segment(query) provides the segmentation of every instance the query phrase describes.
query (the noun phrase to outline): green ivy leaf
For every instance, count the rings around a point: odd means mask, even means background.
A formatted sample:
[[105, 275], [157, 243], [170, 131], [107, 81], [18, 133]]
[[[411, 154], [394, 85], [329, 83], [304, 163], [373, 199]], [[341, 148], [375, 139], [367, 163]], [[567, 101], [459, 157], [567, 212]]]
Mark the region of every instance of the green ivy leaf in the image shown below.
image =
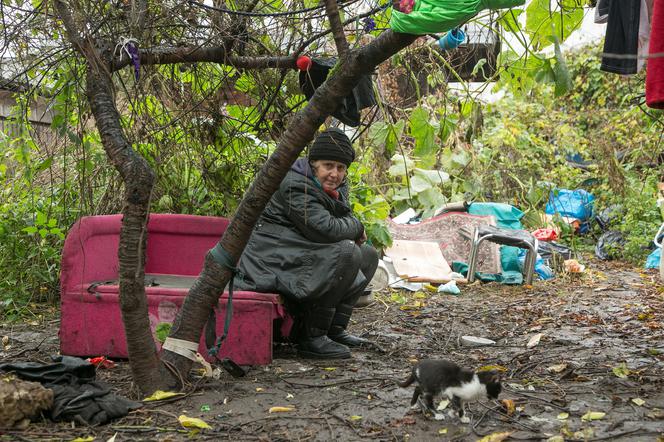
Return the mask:
[[404, 176], [413, 169], [415, 164], [414, 161], [407, 156], [398, 154], [395, 154], [391, 159], [392, 165], [388, 170], [388, 174], [391, 176]]
[[552, 9], [549, 0], [532, 0], [526, 10], [527, 14], [526, 19], [526, 31], [529, 35], [535, 50], [539, 50], [553, 43], [548, 37], [553, 35], [558, 37], [562, 42], [575, 30], [581, 26], [584, 14], [582, 0], [563, 0], [560, 5]]
[[39, 226], [46, 225], [47, 223], [47, 215], [41, 212], [37, 212], [35, 220], [35, 224]]
[[509, 9], [503, 14], [499, 17], [498, 22], [501, 26], [509, 32], [516, 34], [518, 34], [521, 28], [518, 22], [519, 16], [524, 13], [524, 9]]
[[417, 195], [417, 199], [424, 208], [428, 209], [436, 209], [440, 207], [445, 204], [447, 200], [440, 190], [434, 187], [430, 187], [425, 190], [421, 192]]
[[155, 331], [156, 336], [158, 341], [162, 343], [163, 343], [170, 333], [172, 327], [171, 323], [162, 322], [162, 323], [157, 324]]
[[555, 58], [556, 62], [553, 68], [553, 71], [555, 75], [555, 96], [561, 96], [573, 89], [573, 83], [566, 62], [561, 50], [558, 38], [554, 37], [555, 53]]
[[410, 133], [415, 139], [415, 148], [413, 152], [415, 156], [419, 158], [419, 163], [424, 167], [431, 167], [435, 162], [435, 128], [429, 121], [429, 114], [427, 110], [421, 107], [417, 107], [412, 112], [409, 120], [410, 126]]

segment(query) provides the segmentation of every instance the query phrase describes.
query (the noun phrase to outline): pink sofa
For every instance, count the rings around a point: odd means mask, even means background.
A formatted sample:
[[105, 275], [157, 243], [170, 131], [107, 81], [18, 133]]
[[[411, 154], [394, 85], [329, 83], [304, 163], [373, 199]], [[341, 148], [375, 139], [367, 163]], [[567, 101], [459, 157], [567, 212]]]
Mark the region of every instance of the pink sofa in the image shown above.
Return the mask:
[[[121, 215], [83, 217], [70, 229], [63, 248], [61, 274], [61, 310], [60, 343], [62, 354], [80, 356], [107, 356], [113, 358], [127, 358], [126, 342], [119, 304], [118, 269], [118, 249]], [[148, 226], [146, 270], [146, 294], [148, 299], [150, 323], [158, 350], [162, 347], [156, 338], [155, 330], [160, 323], [172, 323], [191, 285], [202, 268], [205, 254], [215, 245], [228, 225], [227, 218], [171, 214], [151, 214]], [[273, 330], [279, 330], [286, 337], [292, 323], [277, 295], [242, 291], [236, 291], [233, 300], [233, 316], [228, 335], [222, 347], [219, 358], [229, 357], [241, 365], [266, 365], [272, 361]], [[216, 309], [216, 332], [219, 337], [223, 331], [227, 293], [224, 293]], [[202, 338], [198, 350], [210, 361]]]

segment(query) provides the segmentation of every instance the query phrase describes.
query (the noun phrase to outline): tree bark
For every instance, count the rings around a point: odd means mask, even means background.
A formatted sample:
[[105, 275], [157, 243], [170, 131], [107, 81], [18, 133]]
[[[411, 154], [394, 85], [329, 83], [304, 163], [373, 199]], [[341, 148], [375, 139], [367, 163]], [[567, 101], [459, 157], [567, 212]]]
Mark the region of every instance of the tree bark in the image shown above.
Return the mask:
[[[306, 107], [295, 115], [289, 127], [280, 139], [276, 150], [265, 163], [247, 192], [230, 224], [219, 243], [231, 256], [236, 264], [261, 213], [293, 163], [328, 115], [339, 106], [343, 98], [354, 86], [362, 75], [370, 72], [380, 63], [414, 41], [417, 37], [412, 35], [395, 33], [388, 30], [367, 46], [351, 52], [331, 74], [324, 84], [318, 88]], [[171, 337], [194, 342], [198, 342], [210, 311], [218, 302], [224, 287], [231, 277], [231, 273], [216, 262], [208, 252], [205, 261], [204, 268], [192, 288], [176, 318], [170, 333]], [[192, 365], [190, 360], [172, 352], [164, 351], [163, 360], [175, 367], [182, 376], [186, 376]], [[167, 387], [177, 386], [175, 378], [170, 378]]]
[[154, 174], [146, 160], [135, 152], [123, 132], [115, 101], [112, 80], [105, 61], [91, 44], [89, 39], [82, 38], [70, 11], [62, 1], [55, 1], [56, 8], [65, 25], [68, 37], [88, 61], [86, 80], [86, 93], [105, 152], [113, 165], [120, 174], [125, 187], [123, 214], [118, 253], [119, 265], [119, 291], [120, 305], [133, 379], [143, 394], [150, 394], [163, 384], [159, 369], [160, 363], [150, 328], [147, 301], [144, 284], [144, 271], [149, 207], [154, 181]]
[[89, 66], [87, 76], [87, 95], [103, 145], [108, 157], [121, 175], [125, 188], [123, 214], [118, 253], [119, 263], [119, 299], [133, 379], [143, 394], [148, 394], [158, 389], [161, 384], [161, 380], [158, 368], [160, 364], [150, 328], [147, 301], [144, 284], [144, 269], [150, 199], [154, 182], [154, 175], [146, 160], [135, 152], [126, 138], [120, 125], [120, 119], [113, 97], [111, 78]]

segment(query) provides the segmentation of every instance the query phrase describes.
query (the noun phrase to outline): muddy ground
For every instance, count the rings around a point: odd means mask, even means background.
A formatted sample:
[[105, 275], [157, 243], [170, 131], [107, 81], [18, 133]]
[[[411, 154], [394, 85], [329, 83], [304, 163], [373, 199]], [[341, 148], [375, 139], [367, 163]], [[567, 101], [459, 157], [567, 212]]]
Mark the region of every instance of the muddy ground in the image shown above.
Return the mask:
[[[272, 365], [252, 368], [245, 378], [236, 379], [225, 373], [220, 380], [199, 382], [186, 396], [171, 402], [152, 404], [104, 427], [90, 428], [40, 420], [23, 431], [5, 432], [0, 440], [67, 440], [89, 436], [103, 442], [116, 434], [115, 441], [142, 440], [234, 439], [239, 440], [476, 440], [495, 433], [509, 433], [509, 440], [575, 440], [663, 441], [664, 435], [664, 290], [654, 274], [622, 265], [591, 265], [583, 276], [558, 278], [548, 282], [536, 282], [533, 287], [513, 287], [479, 283], [463, 287], [461, 296], [428, 293], [380, 292], [374, 305], [356, 311], [350, 330], [379, 342], [386, 352], [355, 351], [351, 360], [328, 362], [299, 359], [290, 345], [278, 345]], [[438, 421], [408, 408], [412, 390], [398, 387], [395, 382], [405, 379], [413, 362], [422, 358], [447, 358], [469, 368], [493, 366], [504, 370], [502, 399], [514, 401], [514, 410], [508, 410], [509, 402], [472, 403], [470, 425], [451, 417]], [[0, 360], [43, 360], [57, 352], [57, 317], [47, 317], [39, 322], [1, 325], [0, 336], [8, 336], [10, 347], [0, 354]], [[98, 377], [110, 384], [117, 393], [134, 398], [127, 362], [120, 362], [116, 368], [98, 371]], [[213, 428], [192, 436], [179, 425], [176, 417], [182, 414], [203, 419]], [[475, 348], [463, 347], [459, 339], [465, 334], [493, 339], [497, 345]], [[601, 419], [583, 420], [589, 411], [605, 413]], [[273, 406], [293, 407], [293, 411], [268, 413]], [[528, 349], [527, 342], [540, 333], [540, 341]]]

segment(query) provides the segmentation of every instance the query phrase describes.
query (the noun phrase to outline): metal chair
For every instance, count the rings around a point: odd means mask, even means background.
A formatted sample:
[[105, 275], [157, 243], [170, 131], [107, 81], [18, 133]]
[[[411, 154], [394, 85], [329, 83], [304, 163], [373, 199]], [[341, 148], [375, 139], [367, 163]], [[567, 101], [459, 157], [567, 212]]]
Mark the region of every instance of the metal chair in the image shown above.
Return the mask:
[[516, 247], [528, 250], [523, 267], [523, 273], [527, 284], [532, 284], [538, 248], [538, 241], [530, 232], [523, 230], [505, 229], [487, 225], [476, 226], [471, 243], [471, 249], [468, 273], [468, 281], [472, 282], [476, 279], [475, 274], [479, 253], [479, 247], [484, 240], [499, 244]]

